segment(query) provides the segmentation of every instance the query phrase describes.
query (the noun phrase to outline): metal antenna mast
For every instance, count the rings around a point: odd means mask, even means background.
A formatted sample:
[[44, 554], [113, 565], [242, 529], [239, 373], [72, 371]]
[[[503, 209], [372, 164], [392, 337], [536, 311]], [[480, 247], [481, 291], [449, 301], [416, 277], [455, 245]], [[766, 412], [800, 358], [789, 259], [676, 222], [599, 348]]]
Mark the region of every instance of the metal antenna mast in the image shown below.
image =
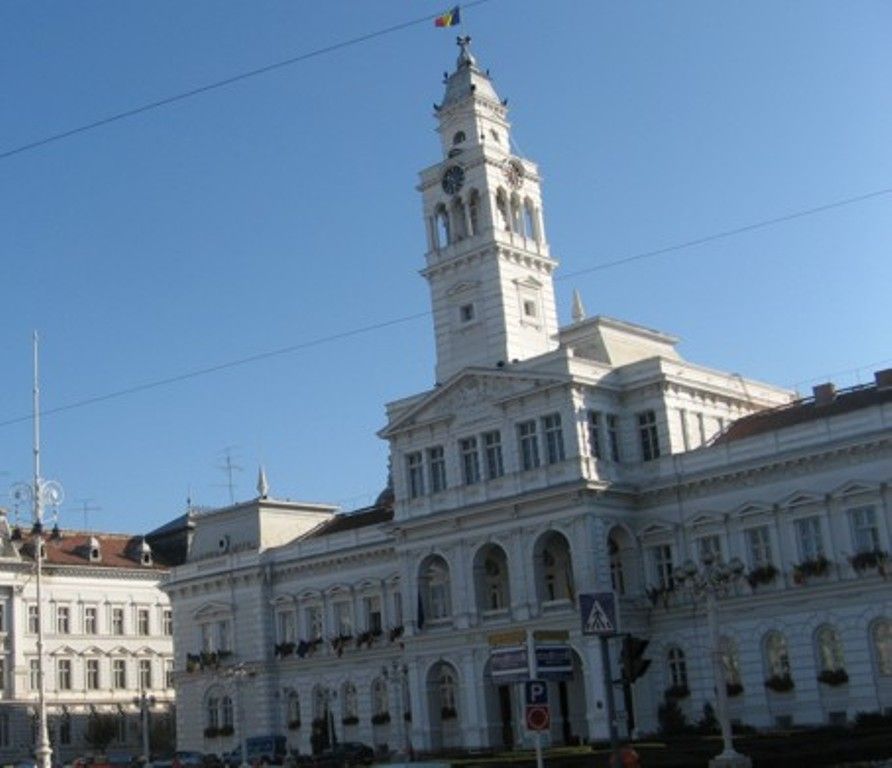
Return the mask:
[[89, 518], [88, 516], [90, 512], [101, 511], [102, 507], [91, 503], [91, 502], [95, 501], [91, 498], [84, 499], [76, 499], [77, 503], [81, 505], [81, 509], [83, 516], [83, 528], [84, 532], [90, 531], [89, 522]]
[[226, 474], [227, 480], [224, 486], [228, 489], [230, 505], [235, 503], [235, 490], [234, 473], [243, 471], [243, 467], [233, 461], [233, 449], [237, 446], [227, 446], [222, 450], [223, 456], [223, 463], [216, 465]]

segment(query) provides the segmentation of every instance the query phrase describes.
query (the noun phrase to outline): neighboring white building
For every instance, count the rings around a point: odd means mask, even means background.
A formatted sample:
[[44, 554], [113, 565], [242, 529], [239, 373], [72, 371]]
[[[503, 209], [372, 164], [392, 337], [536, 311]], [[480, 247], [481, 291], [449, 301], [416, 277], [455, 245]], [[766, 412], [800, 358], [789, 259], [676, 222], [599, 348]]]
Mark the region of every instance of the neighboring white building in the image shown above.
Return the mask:
[[63, 531], [56, 535], [44, 532], [43, 605], [37, 604], [34, 557], [37, 537], [9, 524], [4, 513], [0, 520], [0, 763], [10, 763], [32, 755], [37, 724], [38, 683], [37, 622], [44, 621], [45, 683], [49, 729], [54, 761], [68, 761], [90, 749], [83, 738], [91, 712], [116, 716], [119, 730], [108, 749], [138, 755], [142, 748], [140, 706], [134, 701], [143, 690], [151, 699], [150, 722], [171, 717], [174, 697], [173, 682], [172, 614], [166, 594], [158, 586], [167, 569], [155, 561], [152, 549], [141, 536]]
[[432, 390], [389, 404], [382, 437], [390, 443], [392, 486], [373, 507], [353, 513], [266, 497], [191, 518], [194, 534], [185, 564], [174, 569], [166, 585], [174, 610], [179, 746], [217, 752], [234, 747], [240, 722], [248, 734], [283, 733], [302, 752], [310, 751], [312, 730], [334, 726], [338, 739], [420, 750], [519, 744], [525, 739], [517, 687], [493, 681], [490, 644], [520, 630], [567, 639], [572, 672], [550, 684], [553, 742], [606, 737], [603, 679], [597, 642], [581, 635], [577, 594], [613, 588], [618, 594], [623, 629], [650, 639], [651, 670], [634, 686], [633, 701], [639, 730], [656, 730], [656, 709], [670, 687], [693, 720], [713, 696], [702, 611], [674, 587], [672, 567], [707, 552], [745, 560], [753, 586], [744, 581], [720, 605], [732, 717], [759, 726], [832, 721], [892, 706], [892, 602], [884, 571], [890, 540], [889, 482], [892, 470], [892, 372], [880, 372], [874, 385], [839, 394], [824, 386], [809, 400], [795, 401], [791, 392], [683, 360], [669, 334], [606, 317], [587, 318], [577, 296], [571, 325], [558, 329], [553, 285], [554, 261], [545, 238], [540, 179], [535, 163], [512, 155], [506, 106], [464, 42], [437, 112], [443, 159], [420, 174], [428, 241], [424, 274], [430, 285], [437, 345], [437, 384]]

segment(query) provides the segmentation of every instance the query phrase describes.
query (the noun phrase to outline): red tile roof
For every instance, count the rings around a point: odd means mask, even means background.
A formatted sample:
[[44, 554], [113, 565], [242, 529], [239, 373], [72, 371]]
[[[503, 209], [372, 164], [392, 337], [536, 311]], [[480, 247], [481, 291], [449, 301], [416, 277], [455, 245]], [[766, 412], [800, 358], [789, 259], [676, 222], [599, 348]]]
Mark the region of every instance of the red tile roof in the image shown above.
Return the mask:
[[875, 405], [892, 402], [892, 387], [877, 387], [872, 384], [839, 391], [829, 402], [818, 404], [812, 396], [774, 409], [761, 411], [733, 422], [728, 429], [713, 441], [714, 445], [725, 443], [794, 426], [822, 418], [839, 415]]
[[[45, 562], [50, 565], [78, 565], [104, 568], [137, 569], [149, 571], [158, 570], [166, 570], [168, 566], [162, 562], [152, 552], [152, 565], [143, 565], [141, 559], [141, 545], [144, 537], [127, 534], [90, 533], [62, 530], [60, 539], [54, 539], [50, 531], [44, 531], [43, 536], [46, 555]], [[21, 542], [20, 552], [24, 559], [33, 559], [35, 535], [25, 529]], [[99, 543], [100, 557], [97, 561], [90, 561], [90, 545], [93, 538]]]

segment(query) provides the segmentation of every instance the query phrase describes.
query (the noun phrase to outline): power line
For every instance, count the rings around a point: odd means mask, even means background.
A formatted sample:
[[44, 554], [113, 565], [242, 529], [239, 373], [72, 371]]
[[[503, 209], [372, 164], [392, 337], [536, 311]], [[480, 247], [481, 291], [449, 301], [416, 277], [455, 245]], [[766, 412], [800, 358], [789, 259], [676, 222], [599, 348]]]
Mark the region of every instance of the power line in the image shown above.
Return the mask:
[[[219, 364], [148, 382], [41, 411], [42, 416], [59, 413], [111, 400], [261, 361], [420, 319], [431, 315], [432, 311], [425, 311], [323, 336], [273, 350], [262, 352]], [[892, 188], [886, 188], [850, 198], [760, 221], [660, 248], [601, 263], [589, 268], [562, 275], [556, 279], [560, 280], [628, 264], [637, 261], [652, 258], [728, 237], [794, 220], [892, 193]], [[32, 420], [31, 414], [0, 421], [0, 428]]]
[[[71, 129], [36, 140], [0, 153], [1, 160], [116, 122], [218, 89], [286, 67], [290, 66], [412, 27], [436, 19], [442, 13], [436, 13], [404, 22], [342, 41], [301, 54], [255, 69], [243, 72], [215, 82], [207, 84], [87, 123]], [[461, 5], [464, 9], [491, 2], [491, 0], [472, 0]]]
[[658, 256], [764, 228], [864, 201], [892, 193], [892, 188], [884, 188], [869, 193], [798, 211], [731, 229], [657, 249], [636, 254], [564, 274], [554, 279], [562, 280]]

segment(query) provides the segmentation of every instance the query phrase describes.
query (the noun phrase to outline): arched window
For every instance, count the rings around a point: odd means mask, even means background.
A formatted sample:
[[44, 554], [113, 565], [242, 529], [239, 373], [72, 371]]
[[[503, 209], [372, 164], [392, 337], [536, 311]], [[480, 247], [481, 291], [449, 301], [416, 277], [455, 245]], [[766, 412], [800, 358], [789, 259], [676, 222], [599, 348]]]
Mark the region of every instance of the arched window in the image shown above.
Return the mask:
[[438, 686], [441, 708], [448, 709], [455, 711], [456, 707], [456, 685], [454, 675], [450, 669], [444, 667], [440, 673], [438, 681]]
[[733, 639], [726, 637], [721, 637], [719, 645], [720, 655], [725, 681], [728, 686], [738, 686], [742, 684], [742, 679], [740, 665], [740, 659], [737, 644]]
[[435, 246], [438, 248], [446, 247], [451, 243], [450, 224], [449, 217], [445, 205], [440, 204], [435, 211]]
[[892, 621], [886, 619], [882, 619], [874, 623], [872, 630], [872, 639], [874, 651], [877, 662], [877, 668], [880, 675], [887, 676], [892, 675]]
[[220, 700], [220, 726], [226, 728], [232, 728], [234, 724], [233, 713], [233, 706], [232, 699], [227, 695], [223, 695]]
[[769, 676], [784, 677], [790, 677], [790, 664], [786, 639], [780, 632], [772, 631], [767, 634], [764, 642], [765, 650], [765, 659], [767, 670]]
[[500, 609], [505, 607], [505, 589], [506, 585], [503, 576], [501, 564], [495, 557], [490, 556], [485, 559], [484, 566], [485, 578], [486, 576], [487, 607], [492, 610]]
[[327, 711], [327, 699], [325, 690], [320, 686], [316, 686], [313, 690], [313, 716], [315, 720], [321, 720], [324, 718]]
[[508, 204], [506, 194], [504, 190], [500, 188], [496, 195], [496, 206], [502, 227], [506, 232], [511, 230], [510, 220], [508, 210]]
[[817, 630], [815, 637], [820, 672], [838, 672], [844, 670], [845, 666], [842, 644], [835, 628], [829, 625], [824, 625]]
[[522, 215], [522, 206], [519, 198], [516, 194], [511, 196], [511, 230], [516, 233], [521, 234], [523, 233]]
[[469, 235], [473, 236], [480, 233], [480, 196], [478, 190], [474, 189], [469, 193], [468, 204], [468, 213], [470, 229]]
[[535, 209], [531, 200], [525, 199], [523, 207], [523, 222], [524, 234], [527, 239], [538, 240], [536, 231], [535, 218], [536, 220]]
[[206, 729], [218, 729], [220, 724], [219, 715], [219, 700], [216, 695], [207, 696], [205, 710], [206, 715], [205, 719], [206, 725]]
[[547, 602], [559, 600], [574, 600], [574, 592], [572, 570], [572, 560], [568, 542], [562, 534], [556, 532], [552, 532], [543, 536], [537, 544], [537, 571], [540, 593], [540, 599]]
[[342, 690], [342, 715], [344, 719], [349, 719], [356, 718], [358, 710], [357, 701], [357, 693], [356, 688], [352, 683], [348, 682], [343, 685]]
[[462, 131], [457, 131], [454, 135], [452, 141], [452, 145], [458, 145], [466, 140], [466, 134]]
[[286, 722], [290, 724], [299, 723], [301, 718], [300, 711], [300, 703], [298, 691], [290, 690], [286, 700]]
[[452, 237], [455, 242], [462, 240], [466, 235], [466, 226], [464, 205], [460, 197], [456, 196], [452, 202], [451, 215], [450, 217]]
[[423, 620], [447, 619], [451, 614], [450, 579], [448, 565], [442, 557], [436, 556], [428, 559], [422, 570], [421, 579], [422, 607], [425, 613], [423, 617], [419, 615], [419, 623]]
[[383, 715], [389, 712], [388, 692], [386, 679], [379, 677], [373, 681], [371, 689], [372, 701], [372, 711], [373, 715]]
[[611, 584], [614, 591], [619, 595], [624, 595], [626, 594], [622, 559], [619, 546], [613, 537], [608, 539], [608, 548], [610, 563]]
[[676, 688], [688, 688], [688, 681], [685, 655], [681, 648], [674, 646], [667, 651], [667, 661], [669, 682], [671, 687]]

